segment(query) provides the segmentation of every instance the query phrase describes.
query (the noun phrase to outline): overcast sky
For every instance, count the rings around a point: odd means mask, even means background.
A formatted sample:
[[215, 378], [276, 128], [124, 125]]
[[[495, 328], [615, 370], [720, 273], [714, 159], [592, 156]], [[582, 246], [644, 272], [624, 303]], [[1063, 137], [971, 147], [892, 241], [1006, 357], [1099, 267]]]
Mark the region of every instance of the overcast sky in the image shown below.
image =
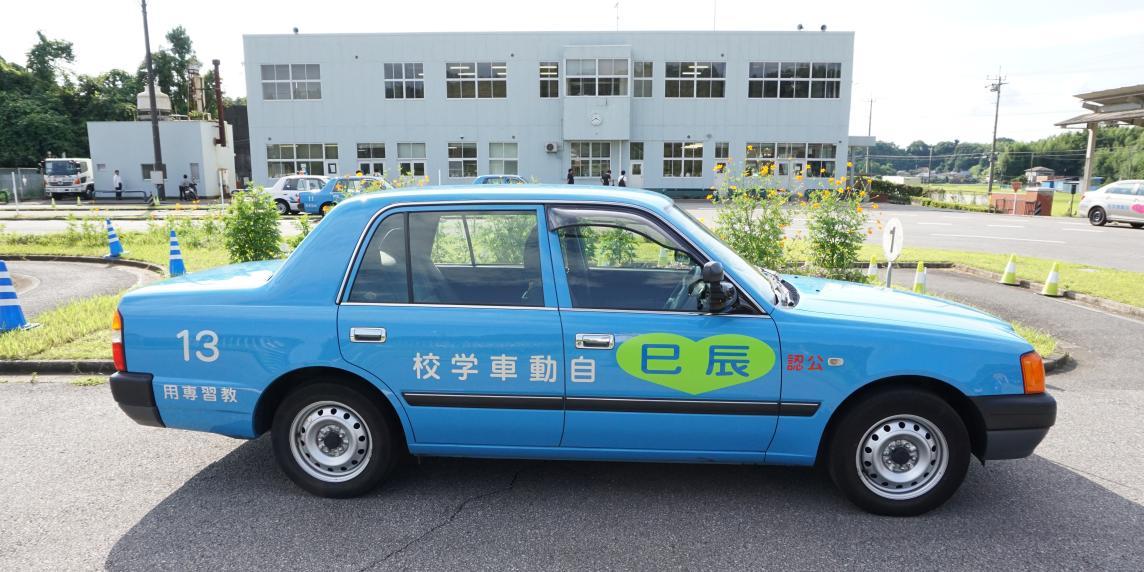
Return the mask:
[[[856, 31], [851, 134], [866, 134], [867, 98], [874, 98], [873, 134], [903, 145], [915, 140], [987, 141], [991, 136], [993, 101], [984, 79], [1000, 70], [1008, 79], [1001, 98], [1000, 136], [1024, 139], [1060, 133], [1053, 123], [1083, 112], [1072, 95], [1088, 91], [1144, 83], [1144, 4], [1139, 0], [1041, 0], [879, 1], [784, 2], [749, 0], [623, 0], [618, 4], [621, 30], [679, 30], [706, 29], [793, 30], [799, 23], [814, 31], [823, 23], [831, 30]], [[189, 31], [200, 60], [221, 59], [226, 94], [242, 96], [242, 35], [246, 33], [288, 33], [295, 25], [304, 33], [413, 31], [526, 30], [613, 30], [616, 26], [615, 0], [491, 0], [394, 2], [355, 0], [198, 1], [152, 0], [149, 5], [153, 49], [158, 47], [166, 30], [181, 24]], [[114, 68], [134, 69], [143, 56], [143, 37], [138, 0], [52, 0], [44, 2], [4, 0], [0, 13], [0, 56], [22, 64], [39, 28], [50, 37], [73, 41], [77, 57], [73, 72], [91, 74]]]

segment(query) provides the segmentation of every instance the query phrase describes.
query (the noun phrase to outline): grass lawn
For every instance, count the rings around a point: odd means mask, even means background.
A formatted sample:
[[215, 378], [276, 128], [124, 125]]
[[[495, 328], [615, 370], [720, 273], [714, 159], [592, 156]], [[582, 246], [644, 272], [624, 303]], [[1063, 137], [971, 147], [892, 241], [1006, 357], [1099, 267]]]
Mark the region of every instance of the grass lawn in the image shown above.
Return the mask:
[[[109, 253], [106, 245], [89, 246], [50, 241], [46, 240], [40, 243], [25, 243], [9, 241], [0, 236], [0, 257], [6, 254], [46, 254], [84, 256], [105, 256]], [[120, 238], [126, 252], [124, 258], [147, 261], [166, 267], [169, 261], [169, 246], [167, 242], [156, 243], [152, 241], [139, 240], [144, 233], [128, 233]], [[220, 248], [203, 248], [181, 245], [185, 264], [189, 272], [201, 270], [230, 263], [226, 251]]]
[[[988, 184], [984, 183], [956, 184], [950, 184], [944, 183], [942, 184], [923, 184], [922, 188], [927, 191], [945, 190], [945, 191], [965, 193], [984, 194], [988, 192]], [[993, 189], [994, 191], [1010, 189], [1012, 188], [1006, 184], [1003, 188], [995, 182]]]
[[[0, 334], [0, 359], [68, 359], [109, 357], [110, 339], [108, 332], [120, 295], [104, 295], [75, 301], [38, 315], [33, 320], [41, 325], [33, 329], [11, 331]], [[93, 335], [104, 331], [102, 350], [97, 350], [98, 345]]]
[[1041, 330], [1021, 324], [1014, 321], [1012, 324], [1017, 334], [1027, 340], [1042, 357], [1046, 357], [1052, 354], [1055, 350], [1057, 346], [1057, 340], [1050, 334]]

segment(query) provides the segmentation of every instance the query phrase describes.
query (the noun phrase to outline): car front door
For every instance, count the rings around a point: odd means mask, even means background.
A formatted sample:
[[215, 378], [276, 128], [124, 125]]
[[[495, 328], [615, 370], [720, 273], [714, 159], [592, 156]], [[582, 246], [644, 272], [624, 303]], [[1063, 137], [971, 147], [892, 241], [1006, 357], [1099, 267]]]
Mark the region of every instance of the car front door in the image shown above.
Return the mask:
[[543, 211], [537, 206], [497, 206], [446, 208], [422, 207], [392, 211], [378, 221], [365, 242], [339, 309], [338, 332], [344, 359], [375, 374], [401, 399], [412, 428], [412, 441], [426, 445], [533, 446], [558, 446], [563, 426], [563, 349], [550, 261], [547, 255], [547, 237], [538, 222]]
[[1106, 199], [1107, 210], [1109, 219], [1122, 220], [1128, 220], [1133, 218], [1132, 208], [1135, 198], [1134, 183], [1128, 183], [1120, 182], [1108, 186], [1104, 192]]
[[774, 433], [779, 410], [780, 373], [776, 363], [780, 345], [774, 321], [745, 301], [732, 314], [708, 314], [699, 307], [704, 284], [698, 282], [703, 256], [655, 216], [638, 211], [587, 206], [549, 208], [548, 217], [553, 258], [560, 261], [557, 284], [566, 356], [566, 409], [563, 447], [696, 452], [764, 452]]

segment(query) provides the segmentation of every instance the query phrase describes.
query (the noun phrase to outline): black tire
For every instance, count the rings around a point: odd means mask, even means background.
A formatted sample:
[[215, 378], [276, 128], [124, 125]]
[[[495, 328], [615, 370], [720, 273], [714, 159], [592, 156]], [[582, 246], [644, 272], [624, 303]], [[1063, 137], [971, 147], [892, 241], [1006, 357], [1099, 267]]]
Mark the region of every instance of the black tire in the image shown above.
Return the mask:
[[277, 210], [280, 215], [287, 215], [291, 213], [290, 205], [285, 201], [280, 199], [275, 200]]
[[[955, 493], [964, 479], [968, 467], [971, 445], [966, 427], [956, 411], [940, 397], [925, 391], [909, 389], [892, 389], [869, 395], [848, 409], [833, 430], [827, 451], [828, 470], [835, 484], [849, 500], [866, 511], [887, 516], [913, 516], [925, 513], [941, 505]], [[896, 485], [878, 472], [916, 480]], [[908, 459], [912, 444], [932, 444], [931, 452], [913, 447], [914, 460]], [[886, 448], [872, 450], [867, 444], [878, 447], [879, 434]], [[886, 466], [898, 461], [901, 474]], [[906, 459], [896, 459], [899, 449], [905, 452]], [[924, 478], [918, 474], [926, 470]]]
[[1091, 225], [1096, 226], [1103, 226], [1108, 222], [1105, 210], [1101, 207], [1093, 207], [1088, 213], [1087, 217]]
[[[282, 471], [299, 487], [318, 496], [334, 498], [346, 498], [362, 495], [374, 489], [386, 478], [398, 461], [399, 446], [394, 441], [400, 434], [389, 414], [383, 411], [371, 397], [352, 387], [334, 383], [320, 382], [302, 387], [287, 396], [275, 412], [271, 436], [275, 457]], [[346, 439], [344, 443], [353, 445], [337, 464], [324, 466], [317, 462], [318, 451], [310, 449], [316, 456], [310, 457], [304, 444], [312, 436], [316, 445], [326, 426], [332, 426], [336, 446], [323, 439], [321, 445], [341, 447], [343, 443], [337, 435], [339, 429], [349, 430], [350, 426], [341, 427], [332, 424], [341, 422], [343, 414], [348, 423], [360, 423], [365, 439], [359, 443], [357, 439]], [[305, 412], [314, 409], [327, 416], [301, 425], [307, 430], [296, 434], [292, 431], [296, 419]], [[338, 472], [349, 470], [348, 477]], [[314, 473], [321, 474], [323, 478], [315, 477]], [[314, 419], [313, 413], [306, 419]]]
[[1135, 229], [1139, 229], [1144, 228], [1144, 223], [1129, 223], [1131, 227]]

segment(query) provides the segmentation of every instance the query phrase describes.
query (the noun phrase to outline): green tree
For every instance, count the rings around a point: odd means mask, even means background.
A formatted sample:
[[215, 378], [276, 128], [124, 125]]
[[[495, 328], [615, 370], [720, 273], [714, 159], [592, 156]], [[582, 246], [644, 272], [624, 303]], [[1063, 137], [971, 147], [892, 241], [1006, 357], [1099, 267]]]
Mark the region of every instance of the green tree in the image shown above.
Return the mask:
[[224, 219], [224, 241], [232, 262], [236, 263], [279, 258], [282, 255], [278, 213], [273, 200], [261, 187], [248, 192], [236, 193], [226, 212]]
[[48, 39], [41, 31], [37, 31], [37, 42], [27, 53], [27, 69], [38, 79], [46, 83], [56, 84], [57, 76], [66, 80], [66, 71], [60, 66], [59, 61], [73, 63], [75, 59], [72, 42]]

